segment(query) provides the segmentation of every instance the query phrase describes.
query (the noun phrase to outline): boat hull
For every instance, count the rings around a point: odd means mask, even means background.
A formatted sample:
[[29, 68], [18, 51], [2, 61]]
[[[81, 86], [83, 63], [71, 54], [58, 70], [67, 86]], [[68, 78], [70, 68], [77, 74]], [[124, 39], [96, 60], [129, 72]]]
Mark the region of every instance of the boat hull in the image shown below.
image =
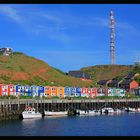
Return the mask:
[[45, 111], [45, 116], [66, 116], [67, 114], [67, 112], [55, 112]]
[[89, 113], [85, 111], [81, 110], [77, 112], [79, 113], [77, 114], [82, 115], [88, 115]]
[[102, 111], [100, 112], [105, 113], [114, 113], [114, 110], [111, 108], [104, 108], [100, 110]]
[[42, 118], [42, 114], [40, 113], [32, 114], [22, 113], [23, 119], [27, 119], [38, 118]]
[[91, 110], [93, 111], [89, 111], [89, 115], [98, 115], [102, 113], [98, 110]]

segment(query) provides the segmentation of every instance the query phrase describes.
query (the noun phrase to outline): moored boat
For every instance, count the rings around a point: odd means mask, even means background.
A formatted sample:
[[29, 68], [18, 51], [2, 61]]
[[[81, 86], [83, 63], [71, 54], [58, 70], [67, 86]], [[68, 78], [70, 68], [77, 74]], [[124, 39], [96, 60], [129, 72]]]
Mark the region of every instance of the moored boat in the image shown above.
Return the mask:
[[89, 115], [89, 111], [82, 110], [78, 110], [78, 114], [81, 115]]
[[42, 118], [42, 114], [40, 112], [36, 111], [36, 109], [31, 107], [27, 107], [22, 113], [22, 115], [23, 119], [27, 119], [36, 118]]
[[124, 112], [123, 110], [116, 108], [118, 109], [114, 109], [114, 113], [118, 113], [117, 114]]
[[67, 111], [61, 111], [57, 112], [51, 111], [44, 111], [46, 117], [47, 116], [66, 116], [68, 114]]
[[109, 107], [105, 107], [107, 108], [102, 108], [101, 111], [103, 113], [107, 113], [105, 114], [110, 113], [114, 113], [114, 109]]
[[140, 112], [140, 108], [136, 108], [136, 111], [139, 112]]
[[88, 114], [91, 115], [97, 115], [101, 114], [100, 110], [89, 110]]
[[134, 108], [129, 107], [124, 110], [127, 112], [136, 112], [138, 111]]

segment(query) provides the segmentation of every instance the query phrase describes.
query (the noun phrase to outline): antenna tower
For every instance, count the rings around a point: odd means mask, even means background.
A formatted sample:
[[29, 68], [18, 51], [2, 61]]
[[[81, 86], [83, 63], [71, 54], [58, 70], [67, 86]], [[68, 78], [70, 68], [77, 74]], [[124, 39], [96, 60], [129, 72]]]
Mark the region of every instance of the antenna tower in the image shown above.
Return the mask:
[[114, 40], [114, 14], [112, 10], [110, 13], [110, 50], [111, 60], [111, 64], [114, 65], [115, 63], [114, 64], [115, 58], [115, 53]]

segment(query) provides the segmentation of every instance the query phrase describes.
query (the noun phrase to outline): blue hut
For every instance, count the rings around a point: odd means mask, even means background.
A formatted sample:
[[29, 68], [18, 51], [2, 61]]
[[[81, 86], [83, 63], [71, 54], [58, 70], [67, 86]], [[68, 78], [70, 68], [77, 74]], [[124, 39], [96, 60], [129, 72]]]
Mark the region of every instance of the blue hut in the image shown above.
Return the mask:
[[75, 97], [76, 93], [76, 88], [74, 87], [70, 87], [71, 91], [70, 95], [71, 97]]
[[38, 96], [40, 97], [44, 96], [45, 88], [44, 86], [38, 86]]
[[64, 86], [64, 97], [66, 97], [70, 96], [71, 92], [71, 87], [66, 86], [65, 88]]
[[22, 85], [15, 85], [16, 93], [16, 95], [21, 96], [22, 96], [23, 92], [23, 88]]
[[22, 87], [25, 89], [23, 91], [25, 96], [32, 96], [31, 90], [31, 86], [27, 86], [29, 85]]
[[76, 87], [76, 95], [74, 96], [81, 97], [81, 88], [80, 87]]
[[31, 88], [31, 93], [33, 97], [38, 96], [38, 86], [34, 85], [32, 85]]

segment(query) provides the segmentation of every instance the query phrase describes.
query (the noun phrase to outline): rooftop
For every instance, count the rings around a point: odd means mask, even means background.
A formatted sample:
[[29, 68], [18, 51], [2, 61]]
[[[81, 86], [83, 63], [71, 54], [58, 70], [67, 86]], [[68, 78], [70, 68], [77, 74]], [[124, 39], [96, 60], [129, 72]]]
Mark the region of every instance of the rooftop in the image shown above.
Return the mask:
[[69, 70], [68, 75], [78, 78], [80, 78], [91, 79], [91, 75], [84, 73], [86, 72], [78, 71], [70, 71]]

